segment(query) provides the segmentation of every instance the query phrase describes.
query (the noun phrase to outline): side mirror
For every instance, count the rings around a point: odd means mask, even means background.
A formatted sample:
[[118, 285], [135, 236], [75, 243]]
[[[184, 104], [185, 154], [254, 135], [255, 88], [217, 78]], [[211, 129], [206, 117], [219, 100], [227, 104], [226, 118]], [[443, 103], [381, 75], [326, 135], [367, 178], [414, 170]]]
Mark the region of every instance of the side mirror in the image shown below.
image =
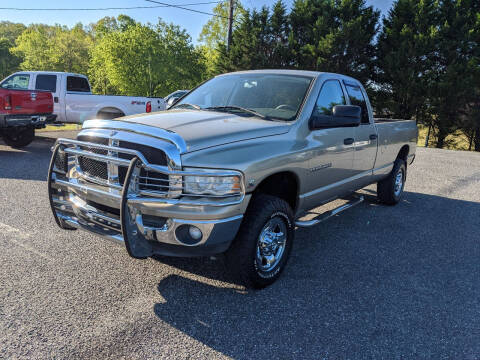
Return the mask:
[[336, 128], [339, 127], [355, 127], [360, 125], [361, 119], [361, 107], [353, 105], [335, 105], [332, 111], [332, 115], [312, 115], [310, 122], [310, 128], [313, 129]]
[[167, 102], [167, 108], [168, 108], [174, 105], [179, 99], [179, 97], [171, 97]]

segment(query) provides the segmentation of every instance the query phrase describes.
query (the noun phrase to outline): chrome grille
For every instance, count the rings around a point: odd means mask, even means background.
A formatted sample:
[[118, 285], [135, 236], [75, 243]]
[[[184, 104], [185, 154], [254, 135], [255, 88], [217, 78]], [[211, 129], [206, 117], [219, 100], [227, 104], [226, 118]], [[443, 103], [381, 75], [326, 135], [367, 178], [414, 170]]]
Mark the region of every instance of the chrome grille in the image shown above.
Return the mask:
[[[141, 144], [134, 143], [126, 141], [118, 141], [119, 150], [122, 148], [134, 150], [141, 152], [146, 159], [152, 164], [163, 166], [167, 166], [167, 158], [164, 152], [158, 149]], [[108, 166], [106, 162], [97, 160], [82, 156], [78, 156], [78, 160], [80, 168], [85, 174], [96, 179], [105, 180], [109, 180]], [[139, 185], [141, 190], [158, 190], [158, 184], [155, 179], [167, 181], [168, 183], [169, 177], [165, 174], [151, 172], [151, 174], [142, 168], [140, 177], [154, 177], [153, 181], [144, 180], [140, 179]], [[77, 140], [104, 145], [109, 145], [109, 139], [106, 138], [80, 135]], [[119, 165], [116, 171], [118, 175], [118, 184], [123, 186], [127, 172], [128, 167]], [[107, 155], [109, 151], [81, 145], [81, 149], [98, 154]], [[135, 156], [133, 154], [123, 153], [120, 151], [116, 156], [121, 159], [130, 160]], [[164, 191], [168, 193], [168, 186]]]
[[[82, 156], [78, 156], [78, 162], [81, 169], [85, 174], [91, 177], [103, 180], [108, 180], [108, 174], [107, 163], [105, 162], [92, 159]], [[99, 149], [92, 147], [84, 146], [80, 146], [81, 149], [90, 152], [97, 154], [103, 155], [107, 155], [109, 153], [105, 150]], [[83, 137], [82, 141], [88, 141], [104, 145], [108, 145], [108, 139], [104, 138], [97, 138], [93, 139], [90, 137]]]

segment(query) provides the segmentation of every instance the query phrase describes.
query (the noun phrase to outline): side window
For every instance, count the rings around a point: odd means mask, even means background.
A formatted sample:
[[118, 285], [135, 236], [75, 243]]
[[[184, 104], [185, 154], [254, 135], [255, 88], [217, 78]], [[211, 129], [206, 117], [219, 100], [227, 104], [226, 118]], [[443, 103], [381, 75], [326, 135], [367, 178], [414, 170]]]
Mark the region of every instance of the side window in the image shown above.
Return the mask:
[[317, 100], [313, 113], [315, 115], [332, 115], [332, 110], [335, 105], [346, 105], [345, 98], [341, 85], [339, 81], [335, 80], [327, 80], [323, 85]]
[[2, 81], [1, 88], [14, 89], [27, 90], [28, 88], [29, 81], [30, 75], [28, 74], [17, 74], [10, 77], [3, 82]]
[[365, 99], [361, 90], [360, 87], [351, 85], [349, 84], [345, 84], [350, 101], [352, 105], [356, 105], [361, 107], [362, 111], [362, 115], [361, 123], [368, 124], [369, 120], [368, 111]]
[[37, 75], [36, 80], [35, 89], [40, 90], [47, 90], [51, 92], [56, 92], [56, 86], [57, 76], [55, 75], [46, 75], [41, 74]]
[[67, 91], [78, 92], [90, 92], [90, 87], [86, 78], [74, 76], [67, 76]]

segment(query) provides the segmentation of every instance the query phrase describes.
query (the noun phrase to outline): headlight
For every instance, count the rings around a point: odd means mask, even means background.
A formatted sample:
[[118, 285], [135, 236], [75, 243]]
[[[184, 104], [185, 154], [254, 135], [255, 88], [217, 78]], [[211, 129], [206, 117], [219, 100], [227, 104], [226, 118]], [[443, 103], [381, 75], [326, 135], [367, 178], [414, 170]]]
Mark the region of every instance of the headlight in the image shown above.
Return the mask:
[[[184, 176], [184, 189], [186, 194], [207, 195], [213, 195], [220, 196], [240, 194], [242, 189], [241, 184], [241, 175], [233, 175], [231, 176]], [[198, 173], [203, 172], [211, 174], [213, 171], [205, 169], [206, 170], [194, 169], [186, 169], [184, 170]]]

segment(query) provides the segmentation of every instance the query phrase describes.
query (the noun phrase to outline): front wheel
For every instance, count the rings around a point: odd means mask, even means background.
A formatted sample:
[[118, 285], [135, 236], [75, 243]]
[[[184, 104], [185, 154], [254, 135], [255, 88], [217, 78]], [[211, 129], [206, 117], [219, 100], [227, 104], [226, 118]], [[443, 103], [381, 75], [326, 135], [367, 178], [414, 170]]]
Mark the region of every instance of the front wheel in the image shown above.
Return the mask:
[[258, 193], [252, 200], [240, 229], [234, 241], [226, 253], [226, 264], [231, 275], [239, 282], [249, 288], [264, 288], [277, 280], [286, 264], [292, 248], [294, 237], [294, 219], [292, 210], [286, 201], [273, 196]]
[[394, 164], [393, 170], [387, 178], [378, 182], [377, 187], [377, 196], [380, 202], [390, 205], [394, 205], [398, 203], [403, 193], [406, 177], [406, 166], [405, 161], [401, 159], [397, 159]]
[[35, 136], [35, 129], [32, 127], [28, 127], [24, 128], [16, 129], [6, 132], [3, 134], [3, 138], [6, 144], [11, 147], [16, 148], [21, 148], [26, 146], [30, 144], [34, 140]]

